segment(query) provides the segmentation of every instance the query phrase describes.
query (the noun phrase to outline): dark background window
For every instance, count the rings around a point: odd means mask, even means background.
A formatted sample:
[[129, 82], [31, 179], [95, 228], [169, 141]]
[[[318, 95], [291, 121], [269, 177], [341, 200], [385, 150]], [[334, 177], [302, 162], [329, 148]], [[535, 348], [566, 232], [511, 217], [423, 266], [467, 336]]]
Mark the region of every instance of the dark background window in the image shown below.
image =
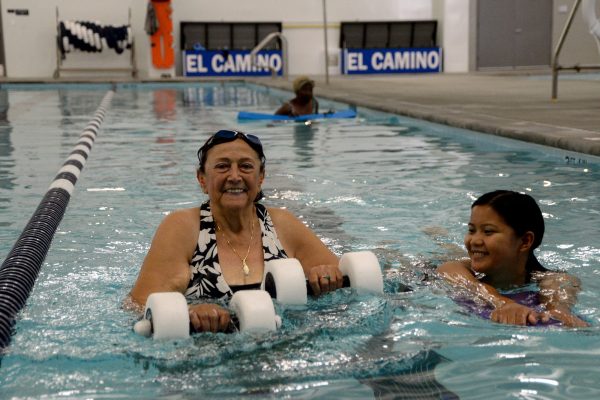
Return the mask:
[[392, 22], [380, 21], [382, 22], [341, 22], [340, 48], [392, 48], [415, 47], [437, 47], [437, 21], [396, 21]]
[[[208, 50], [252, 50], [264, 37], [273, 32], [281, 32], [281, 23], [255, 23], [251, 22], [237, 23], [192, 22], [181, 22], [181, 50], [192, 50], [196, 45], [200, 45]], [[264, 48], [268, 50], [277, 50], [281, 48], [280, 39], [272, 41]]]

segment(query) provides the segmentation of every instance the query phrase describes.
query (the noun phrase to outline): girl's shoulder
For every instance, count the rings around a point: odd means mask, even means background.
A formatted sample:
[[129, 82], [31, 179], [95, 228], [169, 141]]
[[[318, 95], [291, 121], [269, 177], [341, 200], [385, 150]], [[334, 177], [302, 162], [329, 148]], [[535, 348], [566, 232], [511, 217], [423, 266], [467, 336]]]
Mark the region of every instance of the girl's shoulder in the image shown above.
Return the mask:
[[440, 272], [448, 272], [465, 271], [463, 270], [471, 271], [471, 264], [470, 259], [462, 259], [456, 260], [447, 261], [438, 266], [437, 271]]

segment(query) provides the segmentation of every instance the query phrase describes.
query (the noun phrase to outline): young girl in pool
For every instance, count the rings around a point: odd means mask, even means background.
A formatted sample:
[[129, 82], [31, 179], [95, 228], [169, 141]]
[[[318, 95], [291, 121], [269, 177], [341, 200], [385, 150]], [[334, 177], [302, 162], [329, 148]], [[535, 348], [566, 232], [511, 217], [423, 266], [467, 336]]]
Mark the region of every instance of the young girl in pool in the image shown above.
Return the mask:
[[[521, 325], [547, 323], [551, 318], [562, 322], [564, 326], [580, 327], [587, 326], [587, 323], [571, 313], [571, 308], [575, 303], [580, 280], [567, 274], [550, 271], [540, 264], [533, 252], [541, 243], [544, 232], [544, 220], [539, 207], [531, 196], [511, 191], [497, 190], [483, 195], [474, 202], [471, 208], [471, 215], [464, 241], [469, 257], [465, 260], [447, 262], [438, 267], [438, 272], [450, 282], [466, 287], [478, 297], [488, 302], [494, 308], [490, 316], [491, 320], [499, 323]], [[536, 281], [540, 289], [538, 296], [539, 302], [546, 311], [536, 312], [535, 305], [518, 302], [499, 291], [529, 284]]]

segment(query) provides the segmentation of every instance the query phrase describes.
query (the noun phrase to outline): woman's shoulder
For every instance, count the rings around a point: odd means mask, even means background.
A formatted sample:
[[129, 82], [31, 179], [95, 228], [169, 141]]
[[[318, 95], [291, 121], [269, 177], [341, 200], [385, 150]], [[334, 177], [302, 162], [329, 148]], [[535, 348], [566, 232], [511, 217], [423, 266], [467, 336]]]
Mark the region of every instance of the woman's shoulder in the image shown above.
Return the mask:
[[296, 221], [297, 219], [291, 212], [286, 209], [274, 207], [265, 207], [272, 220], [275, 225], [292, 221]]
[[191, 219], [189, 218], [200, 217], [200, 207], [194, 207], [192, 208], [188, 208], [176, 209], [171, 211], [165, 216], [165, 220], [170, 220], [183, 221]]
[[267, 210], [274, 227], [275, 228], [280, 239], [290, 242], [300, 239], [305, 234], [308, 229], [309, 228], [293, 214], [286, 209], [269, 207]]
[[469, 259], [461, 259], [457, 260], [447, 261], [438, 266], [437, 271], [442, 273], [447, 272], [451, 272], [462, 271], [471, 269], [471, 264]]
[[170, 212], [164, 217], [160, 225], [160, 229], [175, 229], [179, 231], [183, 229], [199, 229], [200, 210], [198, 206], [193, 208], [177, 209]]

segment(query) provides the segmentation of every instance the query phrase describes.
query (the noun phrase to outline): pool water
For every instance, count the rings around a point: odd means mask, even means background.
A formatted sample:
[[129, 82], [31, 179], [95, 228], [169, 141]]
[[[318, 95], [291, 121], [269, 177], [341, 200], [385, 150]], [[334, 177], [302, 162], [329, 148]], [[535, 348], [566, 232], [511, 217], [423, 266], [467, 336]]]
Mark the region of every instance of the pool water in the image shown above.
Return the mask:
[[[20, 315], [12, 341], [0, 360], [1, 398], [231, 398], [241, 396], [261, 398], [527, 398], [586, 399], [599, 397], [600, 311], [598, 307], [600, 248], [596, 229], [600, 211], [600, 158], [508, 140], [359, 108], [358, 119], [324, 121], [312, 124], [258, 122], [238, 123], [237, 111], [272, 112], [291, 93], [240, 83], [118, 85], [113, 100], [26, 307]], [[309, 224], [334, 252], [373, 250], [384, 268], [385, 292], [382, 296], [356, 294], [348, 288], [313, 300], [304, 308], [278, 308], [284, 323], [281, 330], [267, 334], [198, 334], [184, 341], [157, 342], [134, 335], [131, 328], [137, 317], [121, 308], [121, 302], [133, 285], [157, 224], [171, 209], [198, 206], [204, 199], [195, 178], [196, 149], [214, 130], [234, 127], [258, 135], [264, 143], [267, 159], [264, 204], [286, 207]], [[435, 263], [459, 255], [471, 203], [479, 194], [500, 188], [527, 192], [538, 199], [546, 220], [546, 234], [537, 257], [549, 268], [566, 270], [584, 282], [576, 311], [593, 325], [585, 329], [517, 327], [496, 324], [467, 313], [449, 298], [450, 288], [433, 274]], [[0, 256], [4, 259], [107, 90], [109, 85], [2, 85], [0, 95], [0, 167]], [[320, 99], [321, 107], [340, 109], [348, 106]], [[402, 284], [412, 286], [413, 292], [402, 292]]]

